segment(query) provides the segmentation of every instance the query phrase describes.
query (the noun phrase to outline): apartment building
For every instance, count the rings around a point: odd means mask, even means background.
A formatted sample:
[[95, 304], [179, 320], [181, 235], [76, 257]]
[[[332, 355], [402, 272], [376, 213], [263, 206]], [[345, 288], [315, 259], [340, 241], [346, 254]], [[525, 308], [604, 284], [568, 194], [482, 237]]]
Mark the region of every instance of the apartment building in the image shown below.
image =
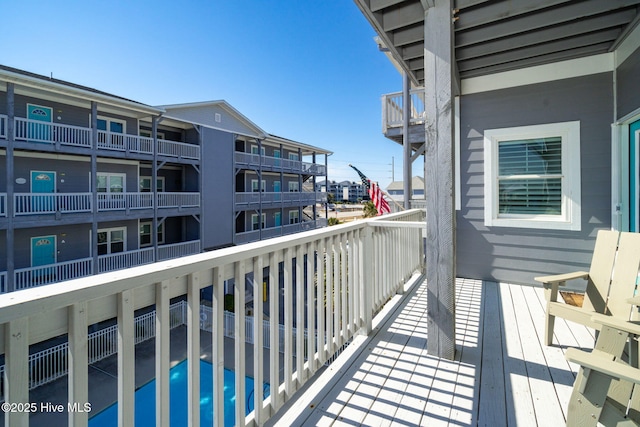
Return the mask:
[[328, 181], [328, 186], [326, 180], [316, 183], [315, 187], [317, 192], [325, 192], [333, 195], [335, 201], [353, 203], [358, 203], [364, 200], [368, 200], [369, 196], [366, 189], [361, 183], [349, 181], [347, 180], [339, 182], [333, 181]]
[[[0, 65], [0, 168], [6, 173], [0, 173], [0, 288], [4, 292], [125, 268], [325, 225], [302, 214], [303, 207], [327, 200], [323, 193], [301, 193], [302, 184], [326, 173], [326, 150], [269, 135], [224, 101], [162, 106], [151, 106], [90, 88]], [[324, 164], [314, 163], [324, 154]]]

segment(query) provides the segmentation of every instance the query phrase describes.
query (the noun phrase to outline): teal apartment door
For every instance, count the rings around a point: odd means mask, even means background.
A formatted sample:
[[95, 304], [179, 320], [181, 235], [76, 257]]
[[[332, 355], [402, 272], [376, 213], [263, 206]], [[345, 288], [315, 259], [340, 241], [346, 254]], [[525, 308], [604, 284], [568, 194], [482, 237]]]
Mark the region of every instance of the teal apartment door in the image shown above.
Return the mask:
[[[32, 212], [55, 212], [55, 197], [51, 194], [55, 193], [56, 176], [56, 172], [38, 171], [31, 171], [31, 208]], [[43, 195], [37, 195], [34, 193], [42, 193]]]
[[274, 201], [280, 201], [281, 199], [281, 182], [279, 181], [275, 181], [274, 184], [274, 194]]
[[629, 147], [629, 199], [630, 203], [629, 222], [629, 230], [635, 232], [640, 232], [640, 187], [640, 120], [630, 124]]
[[[54, 265], [56, 262], [56, 236], [54, 235], [31, 238], [31, 266], [33, 267]], [[55, 267], [47, 267], [35, 269], [31, 272], [31, 279], [32, 285], [35, 285], [47, 283], [55, 279]]]
[[27, 117], [28, 121], [27, 136], [28, 140], [34, 142], [47, 142], [51, 141], [52, 117], [52, 109], [50, 108], [36, 105], [27, 104]]
[[274, 212], [274, 219], [275, 227], [280, 227], [281, 225], [281, 214], [280, 212], [276, 212], [275, 214]]

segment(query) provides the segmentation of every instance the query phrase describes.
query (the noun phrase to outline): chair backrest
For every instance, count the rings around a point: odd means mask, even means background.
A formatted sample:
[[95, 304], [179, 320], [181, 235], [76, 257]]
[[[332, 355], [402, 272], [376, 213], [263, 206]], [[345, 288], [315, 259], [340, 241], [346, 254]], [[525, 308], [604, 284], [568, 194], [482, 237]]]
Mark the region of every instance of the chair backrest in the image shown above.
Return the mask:
[[612, 273], [616, 259], [616, 253], [620, 232], [611, 230], [599, 230], [597, 236], [592, 258], [588, 282], [582, 307], [587, 310], [602, 313], [606, 313], [606, 304], [612, 277]]
[[633, 297], [640, 267], [640, 233], [622, 232], [620, 236], [612, 280], [608, 295], [607, 307], [607, 313], [628, 321], [631, 311], [631, 306], [626, 300]]

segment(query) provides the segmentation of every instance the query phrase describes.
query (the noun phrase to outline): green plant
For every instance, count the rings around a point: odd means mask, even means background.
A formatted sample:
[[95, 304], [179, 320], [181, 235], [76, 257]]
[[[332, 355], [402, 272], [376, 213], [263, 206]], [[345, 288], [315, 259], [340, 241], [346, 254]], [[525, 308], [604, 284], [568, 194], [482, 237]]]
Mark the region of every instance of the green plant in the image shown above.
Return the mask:
[[224, 310], [227, 311], [234, 312], [235, 310], [234, 304], [235, 304], [234, 298], [234, 294], [225, 294], [224, 297]]
[[377, 216], [378, 213], [373, 202], [369, 201], [368, 201], [364, 203], [363, 208], [363, 217], [366, 218]]
[[339, 219], [334, 217], [330, 217], [332, 218], [328, 218], [328, 225], [330, 226], [337, 225], [341, 223]]

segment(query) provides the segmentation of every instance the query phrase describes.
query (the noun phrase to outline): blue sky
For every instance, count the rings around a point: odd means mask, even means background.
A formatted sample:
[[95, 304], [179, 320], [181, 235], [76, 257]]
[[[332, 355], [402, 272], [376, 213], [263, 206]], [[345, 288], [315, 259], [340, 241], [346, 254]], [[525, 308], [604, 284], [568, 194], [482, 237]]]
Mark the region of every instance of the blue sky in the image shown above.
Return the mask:
[[358, 181], [358, 175], [346, 165], [351, 162], [384, 187], [392, 180], [391, 163], [395, 156], [395, 179], [402, 180], [402, 147], [386, 138], [381, 133], [381, 95], [402, 90], [402, 78], [373, 41], [374, 31], [354, 3], [348, 0], [303, 1], [299, 0], [169, 0], [57, 1], [5, 1], [0, 36], [4, 42], [0, 63], [91, 87], [151, 105], [169, 104], [224, 99], [269, 133], [328, 149], [335, 153], [329, 158], [329, 179]]

